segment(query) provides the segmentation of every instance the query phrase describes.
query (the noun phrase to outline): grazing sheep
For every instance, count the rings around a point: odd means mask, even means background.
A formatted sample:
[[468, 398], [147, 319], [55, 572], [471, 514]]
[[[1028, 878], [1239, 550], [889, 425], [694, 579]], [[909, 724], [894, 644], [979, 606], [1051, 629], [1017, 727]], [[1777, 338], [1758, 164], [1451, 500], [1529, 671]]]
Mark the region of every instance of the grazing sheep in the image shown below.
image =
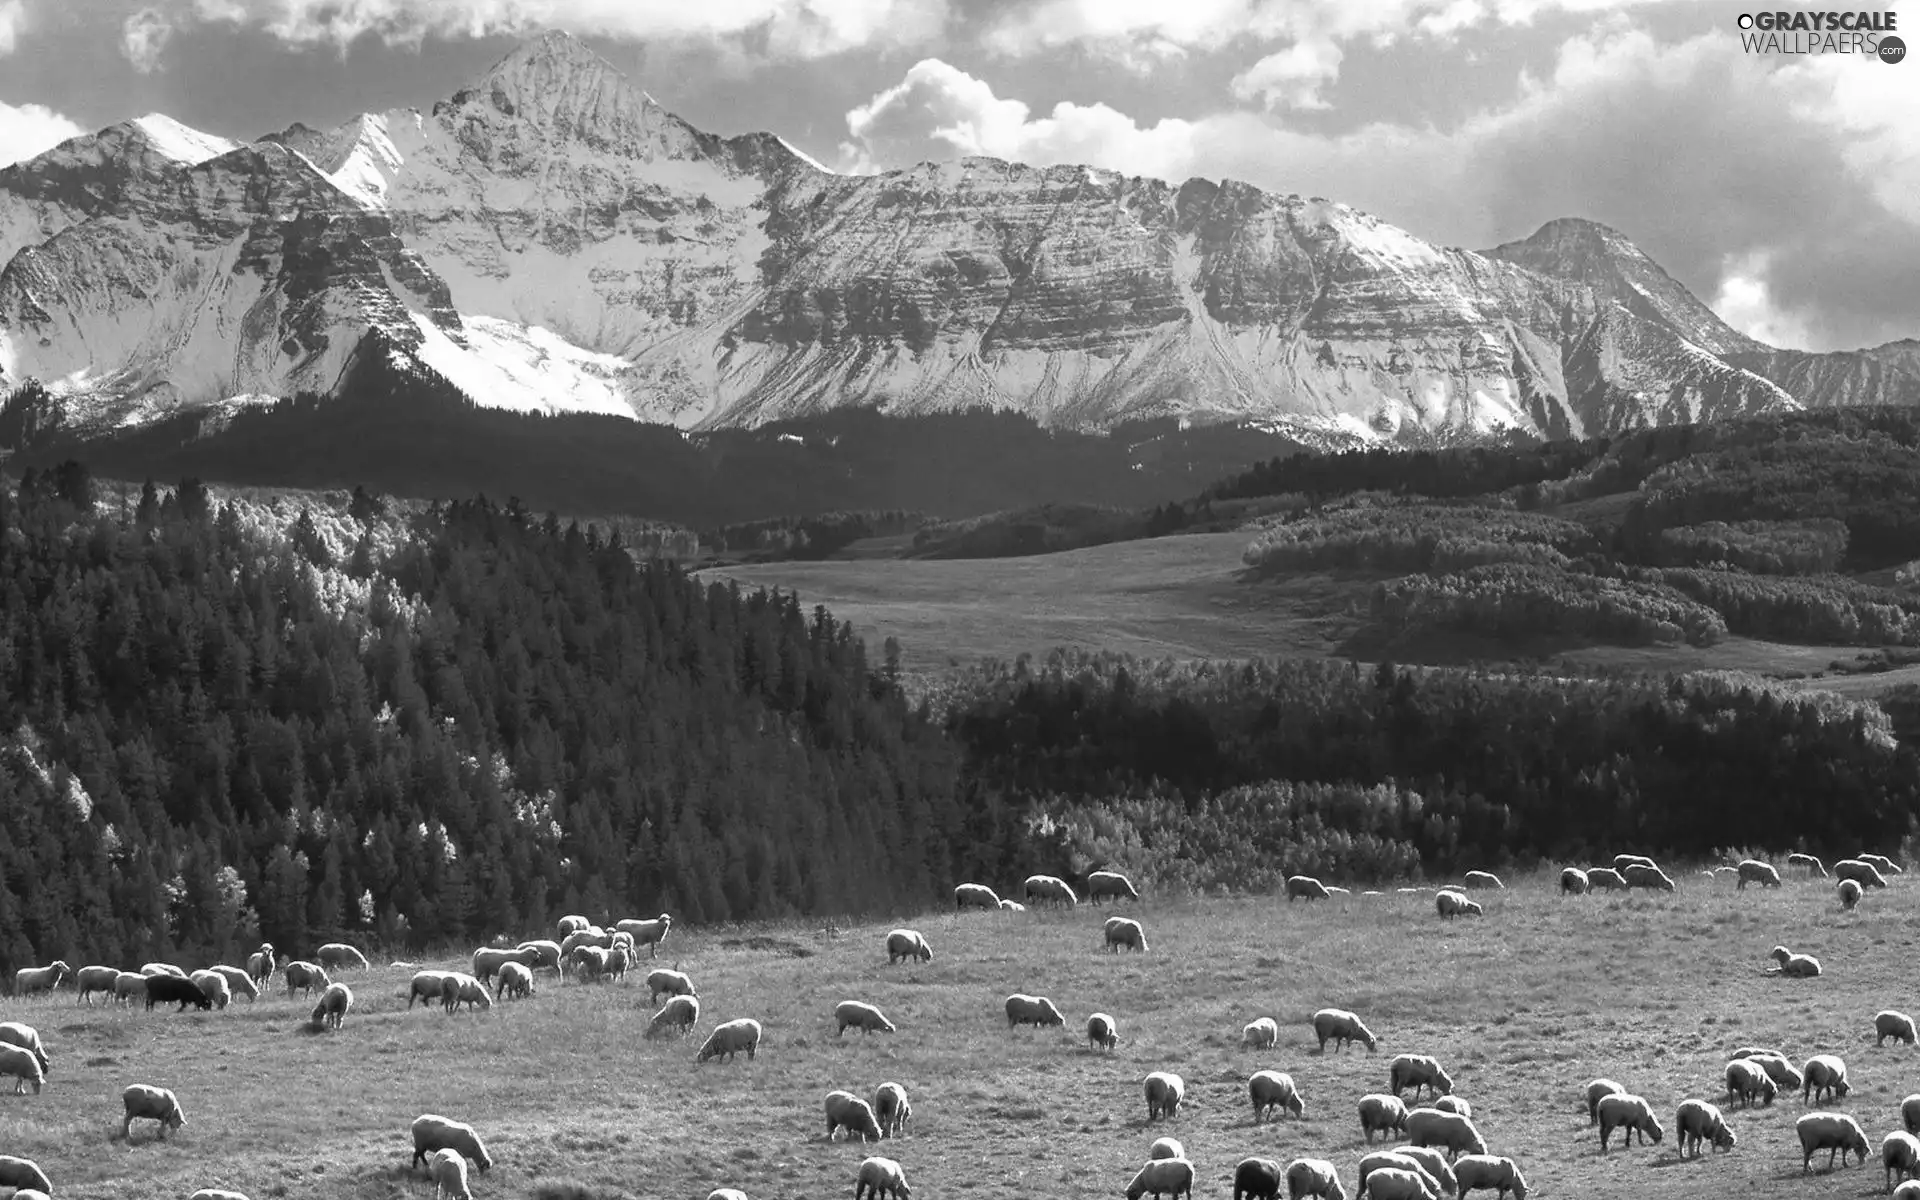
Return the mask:
[[1126, 1189], [1127, 1200], [1139, 1200], [1143, 1195], [1151, 1194], [1157, 1197], [1164, 1195], [1191, 1197], [1194, 1170], [1191, 1163], [1182, 1157], [1152, 1159], [1140, 1169]]
[[1761, 1097], [1766, 1105], [1770, 1107], [1777, 1093], [1777, 1086], [1760, 1062], [1753, 1059], [1736, 1059], [1729, 1062], [1724, 1070], [1728, 1097], [1738, 1099], [1743, 1106], [1750, 1106], [1755, 1097]]
[[25, 1191], [30, 1189], [44, 1194], [52, 1192], [51, 1180], [32, 1160], [8, 1155], [0, 1155], [0, 1187], [11, 1187]]
[[1462, 1199], [1471, 1190], [1495, 1190], [1501, 1200], [1511, 1191], [1516, 1200], [1527, 1200], [1529, 1186], [1517, 1165], [1511, 1158], [1477, 1154], [1461, 1155], [1453, 1165], [1457, 1180], [1455, 1195]]
[[1320, 1200], [1346, 1200], [1346, 1194], [1333, 1164], [1325, 1159], [1297, 1158], [1287, 1165], [1286, 1176], [1290, 1200], [1302, 1200], [1306, 1197], [1314, 1197]]
[[1470, 1118], [1429, 1108], [1421, 1108], [1405, 1114], [1404, 1129], [1408, 1141], [1417, 1146], [1441, 1145], [1446, 1149], [1450, 1158], [1462, 1153], [1486, 1153], [1486, 1144]]
[[180, 967], [162, 962], [149, 962], [140, 968], [141, 974], [151, 977], [163, 975], [183, 979], [187, 978], [187, 973]]
[[709, 1193], [706, 1200], [748, 1200], [746, 1194], [738, 1189], [728, 1188], [717, 1188]]
[[1261, 1017], [1243, 1027], [1242, 1047], [1272, 1048], [1277, 1045], [1278, 1029], [1276, 1022], [1271, 1017]]
[[1843, 880], [1852, 880], [1864, 887], [1886, 888], [1887, 884], [1884, 876], [1873, 864], [1858, 859], [1843, 859], [1833, 865], [1833, 874]]
[[1602, 1154], [1606, 1152], [1611, 1133], [1615, 1129], [1624, 1129], [1623, 1146], [1630, 1146], [1637, 1131], [1644, 1146], [1650, 1138], [1655, 1145], [1663, 1139], [1663, 1129], [1646, 1100], [1636, 1095], [1621, 1092], [1602, 1097], [1598, 1107], [1598, 1120]]
[[115, 978], [121, 973], [115, 967], [94, 965], [82, 967], [75, 975], [79, 1002], [83, 1002], [91, 1006], [91, 995], [95, 992], [102, 992], [112, 997]]
[[1470, 1103], [1459, 1096], [1448, 1094], [1432, 1100], [1428, 1107], [1468, 1117], [1472, 1117], [1472, 1109]]
[[1830, 1095], [1836, 1101], [1845, 1098], [1851, 1090], [1844, 1062], [1835, 1055], [1815, 1055], [1807, 1060], [1802, 1069], [1804, 1077], [1802, 1092], [1803, 1102], [1810, 1095], [1815, 1103]]
[[993, 889], [984, 885], [965, 882], [954, 889], [956, 910], [974, 907], [986, 909], [998, 909], [1001, 905], [1001, 900]]
[[704, 1062], [711, 1058], [721, 1057], [731, 1063], [736, 1052], [744, 1050], [752, 1062], [762, 1031], [760, 1022], [749, 1018], [741, 1018], [718, 1025], [708, 1036], [697, 1055], [696, 1063]]
[[210, 970], [192, 972], [188, 979], [199, 989], [215, 1009], [225, 1009], [231, 1001], [231, 989], [226, 978], [222, 975]]
[[435, 1184], [435, 1200], [450, 1196], [457, 1200], [473, 1200], [467, 1178], [467, 1160], [456, 1150], [448, 1148], [434, 1151], [427, 1163], [428, 1174]]
[[1436, 1196], [1441, 1194], [1441, 1186], [1438, 1179], [1420, 1161], [1409, 1155], [1394, 1150], [1380, 1150], [1365, 1154], [1358, 1162], [1356, 1195], [1369, 1195], [1368, 1180], [1375, 1173], [1384, 1169], [1396, 1169], [1417, 1175]]
[[1249, 1078], [1249, 1092], [1257, 1124], [1275, 1108], [1282, 1108], [1299, 1118], [1303, 1118], [1305, 1105], [1294, 1081], [1289, 1074], [1263, 1069]]
[[1736, 868], [1738, 876], [1737, 890], [1743, 890], [1749, 882], [1776, 888], [1783, 885], [1778, 871], [1770, 864], [1752, 859], [1746, 859], [1737, 864]]
[[1149, 1122], [1159, 1115], [1170, 1119], [1175, 1116], [1184, 1096], [1185, 1087], [1183, 1078], [1176, 1073], [1155, 1071], [1145, 1077], [1144, 1086]]
[[174, 1093], [170, 1090], [142, 1084], [134, 1084], [125, 1088], [122, 1093], [125, 1116], [121, 1138], [130, 1142], [131, 1125], [135, 1119], [153, 1119], [159, 1122], [158, 1136], [163, 1141], [169, 1128], [177, 1129], [183, 1127], [187, 1121]]
[[1024, 882], [1023, 895], [1029, 905], [1038, 899], [1069, 907], [1076, 907], [1078, 899], [1072, 888], [1063, 880], [1052, 875], [1030, 875]]
[[1630, 886], [1624, 876], [1616, 869], [1604, 867], [1594, 867], [1587, 870], [1586, 875], [1591, 888], [1603, 888], [1610, 891], [1628, 890]]
[[861, 1028], [866, 1036], [876, 1031], [886, 1033], [896, 1032], [896, 1026], [885, 1017], [877, 1007], [862, 1002], [849, 1000], [838, 1004], [833, 1012], [837, 1026], [837, 1036], [842, 1036], [847, 1027]]
[[555, 936], [556, 940], [563, 940], [571, 934], [589, 929], [593, 924], [585, 915], [570, 914], [562, 917], [556, 922]]
[[1121, 948], [1130, 947], [1137, 952], [1144, 953], [1148, 949], [1142, 926], [1136, 920], [1115, 917], [1108, 920], [1105, 929], [1105, 949], [1109, 952], [1118, 952]]
[[323, 967], [337, 970], [348, 968], [367, 970], [370, 964], [363, 954], [352, 946], [344, 943], [329, 943], [319, 946], [315, 953], [316, 960]]
[[1798, 866], [1807, 868], [1810, 876], [1817, 875], [1823, 878], [1828, 877], [1828, 873], [1822, 861], [1816, 856], [1807, 853], [1795, 852], [1788, 855], [1787, 862], [1790, 867]]
[[442, 1000], [445, 982], [454, 973], [437, 970], [424, 970], [415, 973], [411, 978], [408, 996], [410, 1010], [416, 999], [430, 1004]]
[[1849, 879], [1841, 881], [1837, 886], [1838, 895], [1844, 911], [1851, 911], [1856, 907], [1863, 895], [1863, 889], [1857, 881]]
[[697, 991], [689, 976], [679, 971], [662, 968], [656, 968], [649, 973], [646, 980], [649, 991], [649, 1006], [657, 1004], [660, 996], [664, 995], [671, 996], [678, 995], [697, 996]]
[[1505, 890], [1505, 885], [1497, 876], [1490, 872], [1475, 870], [1466, 872], [1464, 879], [1464, 885], [1467, 890]]
[[1024, 1024], [1039, 1026], [1064, 1026], [1064, 1018], [1050, 1000], [1045, 997], [1016, 993], [1006, 999], [1005, 1008], [1010, 1028]]
[[1117, 901], [1122, 898], [1139, 901], [1139, 894], [1129, 879], [1121, 873], [1103, 870], [1090, 873], [1087, 878], [1087, 893], [1089, 902], [1097, 905], [1102, 897], [1112, 897]]
[[455, 1150], [471, 1162], [483, 1173], [490, 1169], [492, 1161], [473, 1126], [440, 1115], [428, 1113], [416, 1117], [410, 1126], [415, 1152], [409, 1167], [423, 1164], [431, 1153], [444, 1149]]
[[1771, 1080], [1780, 1088], [1787, 1091], [1799, 1090], [1804, 1082], [1801, 1072], [1779, 1053], [1751, 1054], [1747, 1060], [1760, 1066]]
[[146, 988], [146, 1007], [150, 1012], [156, 1004], [178, 1003], [177, 1012], [184, 1012], [189, 1004], [203, 1011], [212, 1010], [213, 1004], [204, 991], [190, 979], [156, 974], [148, 978]]
[[1362, 1095], [1358, 1103], [1359, 1120], [1367, 1141], [1371, 1143], [1376, 1132], [1383, 1133], [1404, 1131], [1409, 1115], [1406, 1105], [1396, 1096], [1374, 1093]]
[[885, 1157], [872, 1156], [863, 1160], [856, 1172], [855, 1200], [879, 1200], [884, 1195], [896, 1200], [910, 1200], [911, 1194], [903, 1169], [897, 1161]]
[[42, 968], [22, 968], [15, 973], [14, 993], [17, 997], [56, 990], [64, 977], [72, 973], [72, 968], [62, 959]]
[[459, 1004], [464, 1004], [470, 1010], [474, 1009], [489, 1010], [492, 1006], [492, 999], [484, 985], [470, 974], [456, 972], [450, 974], [447, 980], [443, 981], [442, 990], [443, 1007], [450, 1012]]
[[1009, 899], [1003, 899], [999, 901], [999, 906], [1002, 911], [1013, 912], [1022, 912], [1026, 911], [1026, 906], [1019, 902]]
[[1312, 1020], [1320, 1050], [1323, 1054], [1329, 1040], [1334, 1041], [1336, 1051], [1356, 1040], [1362, 1042], [1370, 1052], [1376, 1050], [1377, 1042], [1375, 1037], [1354, 1013], [1345, 1010], [1323, 1009], [1315, 1013]]
[[1430, 1178], [1405, 1169], [1393, 1167], [1380, 1167], [1368, 1176], [1366, 1189], [1363, 1194], [1373, 1200], [1437, 1200], [1437, 1193], [1429, 1183]]
[[1769, 955], [1780, 965], [1769, 969], [1767, 973], [1796, 978], [1807, 978], [1816, 977], [1821, 974], [1821, 967], [1817, 959], [1810, 955], [1793, 953], [1783, 946], [1775, 946]]
[[270, 980], [278, 966], [273, 945], [269, 942], [263, 942], [259, 950], [250, 955], [247, 962], [247, 972], [257, 985], [263, 985]]
[[1590, 1117], [1590, 1126], [1598, 1123], [1598, 1106], [1601, 1099], [1607, 1095], [1626, 1092], [1624, 1086], [1613, 1080], [1605, 1078], [1598, 1078], [1589, 1083], [1585, 1091], [1586, 1101]]
[[[230, 1190], [208, 1188], [199, 1190], [190, 1195], [189, 1200], [250, 1200], [242, 1193]], [[17, 1194], [13, 1200], [23, 1200], [22, 1196]]]
[[1833, 1168], [1836, 1152], [1840, 1157], [1840, 1166], [1846, 1166], [1846, 1155], [1851, 1151], [1863, 1166], [1869, 1149], [1867, 1138], [1854, 1119], [1841, 1113], [1818, 1112], [1802, 1116], [1796, 1122], [1796, 1132], [1803, 1149], [1803, 1174], [1809, 1172], [1812, 1155], [1820, 1149], [1829, 1149], [1829, 1171]]
[[1877, 854], [1863, 852], [1855, 856], [1857, 860], [1865, 862], [1872, 866], [1884, 875], [1900, 874], [1904, 873], [1904, 869], [1885, 856]]
[[352, 1007], [354, 999], [351, 990], [343, 982], [336, 982], [329, 985], [310, 1014], [310, 1022], [317, 1027], [323, 1027], [338, 1030]]
[[569, 961], [580, 982], [584, 984], [599, 980], [609, 973], [612, 965], [612, 951], [606, 948], [582, 945], [575, 948], [569, 956]]
[[149, 976], [136, 972], [121, 972], [115, 977], [114, 994], [117, 1002], [131, 1002], [136, 999], [144, 997]]
[[534, 940], [521, 943], [517, 950], [532, 952], [535, 957], [528, 965], [534, 969], [550, 969], [558, 975], [561, 971], [561, 952], [559, 943], [551, 940]]
[[225, 965], [216, 965], [208, 969], [226, 980], [229, 988], [229, 995], [245, 995], [251, 1002], [256, 1001], [259, 993], [258, 987], [252, 978], [244, 969]]
[[310, 995], [315, 989], [323, 991], [332, 981], [325, 969], [311, 962], [299, 960], [286, 963], [282, 972], [287, 988], [287, 995], [290, 1000], [296, 989]]
[[1446, 1156], [1432, 1148], [1409, 1145], [1402, 1145], [1394, 1148], [1391, 1152], [1413, 1160], [1421, 1165], [1431, 1177], [1439, 1181], [1442, 1196], [1456, 1193], [1458, 1186], [1457, 1177]]
[[889, 932], [886, 938], [886, 946], [889, 956], [889, 964], [893, 965], [904, 959], [912, 959], [922, 962], [930, 962], [933, 956], [930, 946], [924, 936], [917, 931], [908, 929], [896, 929]]
[[1111, 1015], [1097, 1012], [1090, 1015], [1087, 1024], [1086, 1036], [1090, 1045], [1111, 1051], [1116, 1047], [1118, 1042], [1117, 1023]]
[[1629, 887], [1638, 887], [1667, 892], [1674, 892], [1676, 888], [1675, 882], [1658, 867], [1650, 864], [1632, 864], [1621, 872]]
[[1920, 1134], [1920, 1093], [1909, 1095], [1902, 1100], [1900, 1107], [1903, 1125], [1906, 1131], [1910, 1133]]
[[10, 1045], [26, 1051], [32, 1056], [43, 1074], [50, 1073], [51, 1068], [50, 1059], [39, 1033], [34, 1027], [18, 1022], [0, 1022], [0, 1045]]
[[7, 1043], [0, 1043], [0, 1078], [13, 1077], [16, 1081], [13, 1095], [23, 1095], [27, 1085], [31, 1084], [33, 1093], [37, 1095], [41, 1092], [45, 1079], [45, 1070], [37, 1056], [31, 1051], [23, 1047]]
[[1731, 1151], [1735, 1146], [1737, 1139], [1717, 1107], [1703, 1100], [1687, 1099], [1680, 1104], [1676, 1116], [1676, 1131], [1679, 1153], [1686, 1158], [1691, 1147], [1693, 1157], [1699, 1157], [1701, 1142], [1706, 1141], [1717, 1151]]
[[1412, 1087], [1416, 1100], [1423, 1088], [1429, 1090], [1436, 1096], [1450, 1094], [1453, 1088], [1453, 1080], [1434, 1057], [1415, 1054], [1399, 1054], [1391, 1061], [1389, 1071], [1390, 1089], [1395, 1096]]
[[1882, 1143], [1882, 1157], [1886, 1175], [1886, 1188], [1892, 1192], [1897, 1172], [1901, 1180], [1920, 1175], [1920, 1139], [1905, 1131], [1897, 1131], [1887, 1134]]
[[1278, 1161], [1256, 1157], [1249, 1157], [1240, 1161], [1235, 1170], [1233, 1200], [1278, 1200], [1285, 1173]]
[[1149, 1149], [1148, 1160], [1155, 1160], [1181, 1158], [1186, 1158], [1183, 1144], [1173, 1137], [1162, 1137], [1155, 1140]]
[[883, 1136], [899, 1137], [904, 1131], [913, 1111], [903, 1086], [895, 1082], [885, 1082], [876, 1088], [871, 1105], [879, 1124]]
[[1479, 916], [1484, 915], [1482, 906], [1469, 898], [1463, 893], [1449, 889], [1442, 889], [1436, 895], [1436, 910], [1441, 917], [1450, 918], [1465, 915]]
[[1287, 897], [1290, 903], [1295, 899], [1318, 900], [1330, 899], [1330, 894], [1326, 886], [1317, 879], [1306, 875], [1294, 875], [1288, 877], [1285, 884]]
[[530, 969], [541, 961], [541, 955], [538, 950], [525, 946], [512, 949], [482, 947], [474, 951], [471, 962], [471, 974], [483, 983], [489, 983], [501, 968], [510, 964], [522, 965]]
[[1916, 1043], [1916, 1029], [1913, 1019], [1906, 1014], [1893, 1010], [1883, 1010], [1875, 1015], [1876, 1046], [1883, 1044], [1886, 1038], [1891, 1037], [1910, 1046]]
[[1653, 859], [1645, 856], [1630, 854], [1619, 854], [1613, 858], [1613, 869], [1624, 875], [1628, 867], [1633, 866], [1658, 867]]
[[690, 1035], [698, 1019], [699, 1011], [698, 997], [687, 995], [673, 997], [652, 1017], [645, 1033], [646, 1038], [656, 1037], [668, 1032], [676, 1032], [683, 1036]]
[[560, 955], [563, 962], [572, 962], [581, 948], [611, 949], [615, 944], [614, 933], [591, 927], [570, 934], [560, 942]]
[[649, 958], [657, 958], [657, 948], [669, 936], [672, 918], [669, 914], [663, 913], [649, 920], [631, 919], [616, 922], [615, 931], [630, 934], [635, 949], [641, 945], [649, 946]]
[[530, 966], [520, 962], [508, 962], [500, 965], [495, 977], [495, 998], [525, 999], [533, 994], [534, 978]]
[[849, 1139], [856, 1133], [865, 1141], [878, 1140], [882, 1135], [875, 1113], [865, 1100], [843, 1090], [832, 1090], [826, 1096], [824, 1105], [827, 1124], [828, 1140], [833, 1140], [836, 1131], [844, 1128]]
[[1784, 1054], [1779, 1050], [1772, 1048], [1748, 1046], [1737, 1049], [1729, 1055], [1729, 1059], [1736, 1059], [1762, 1057], [1770, 1056], [1784, 1058]]
[[1560, 874], [1559, 881], [1560, 892], [1564, 895], [1580, 895], [1588, 893], [1592, 885], [1588, 873], [1576, 867], [1565, 867]]

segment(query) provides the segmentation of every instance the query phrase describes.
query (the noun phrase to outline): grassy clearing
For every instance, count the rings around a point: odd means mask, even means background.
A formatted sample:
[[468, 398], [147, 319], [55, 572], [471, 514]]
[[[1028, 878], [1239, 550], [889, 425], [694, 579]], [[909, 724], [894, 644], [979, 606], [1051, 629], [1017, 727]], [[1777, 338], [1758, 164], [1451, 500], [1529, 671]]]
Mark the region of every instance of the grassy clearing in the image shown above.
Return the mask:
[[[1875, 1140], [1898, 1125], [1899, 1098], [1920, 1089], [1920, 1049], [1872, 1045], [1871, 1016], [1882, 1007], [1915, 1008], [1906, 953], [1920, 890], [1908, 877], [1844, 915], [1825, 884], [1794, 879], [1775, 893], [1684, 877], [1675, 896], [1559, 898], [1545, 872], [1488, 899], [1486, 919], [1441, 923], [1426, 897], [1358, 897], [1311, 906], [1261, 897], [1146, 902], [1139, 908], [1152, 948], [1145, 956], [1105, 956], [1094, 912], [918, 916], [937, 956], [930, 965], [886, 965], [883, 921], [842, 930], [768, 929], [752, 944], [735, 931], [676, 930], [671, 953], [702, 990], [700, 1034], [734, 1015], [761, 1019], [767, 1035], [755, 1062], [693, 1064], [696, 1040], [643, 1041], [647, 997], [640, 985], [541, 985], [535, 999], [467, 1016], [403, 1008], [404, 968], [351, 978], [360, 1002], [340, 1034], [306, 1032], [307, 1004], [280, 995], [211, 1015], [91, 1010], [60, 1000], [6, 1004], [4, 1016], [38, 1025], [56, 1062], [41, 1097], [0, 1095], [0, 1149], [39, 1160], [68, 1199], [180, 1195], [215, 1184], [263, 1197], [418, 1197], [425, 1185], [406, 1171], [411, 1117], [432, 1110], [475, 1122], [497, 1163], [474, 1181], [476, 1195], [526, 1197], [565, 1180], [638, 1197], [697, 1197], [726, 1184], [760, 1197], [845, 1195], [865, 1147], [824, 1140], [823, 1094], [836, 1086], [865, 1095], [886, 1079], [906, 1085], [915, 1110], [908, 1137], [878, 1148], [904, 1163], [917, 1196], [1118, 1195], [1156, 1135], [1179, 1136], [1200, 1169], [1199, 1195], [1224, 1196], [1239, 1157], [1328, 1156], [1350, 1175], [1363, 1146], [1354, 1109], [1362, 1093], [1383, 1089], [1391, 1052], [1433, 1052], [1448, 1066], [1495, 1152], [1517, 1156], [1539, 1196], [1861, 1197], [1879, 1189], [1879, 1165], [1803, 1180], [1791, 1122], [1806, 1109], [1797, 1098], [1730, 1115], [1741, 1141], [1735, 1153], [1679, 1163], [1671, 1131], [1673, 1107], [1685, 1096], [1717, 1097], [1726, 1052], [1744, 1043], [1777, 1045], [1797, 1060], [1824, 1051], [1846, 1058], [1856, 1090], [1843, 1104]], [[1586, 1081], [1606, 1074], [1653, 1100], [1670, 1132], [1663, 1145], [1600, 1156], [1580, 1098]], [[131, 1081], [174, 1087], [191, 1123], [161, 1144], [148, 1123], [120, 1142], [118, 1090]], [[1266, 1066], [1292, 1072], [1308, 1101], [1306, 1120], [1253, 1125], [1244, 1080]], [[1379, 1052], [1315, 1053], [1308, 1017], [1327, 1004], [1356, 1009], [1382, 1038]], [[1007, 1029], [1001, 1002], [1014, 989], [1048, 994], [1069, 1017], [1066, 1030]], [[1148, 1127], [1139, 1080], [1154, 1068], [1182, 1073], [1190, 1090], [1178, 1118]], [[830, 1009], [845, 997], [877, 1002], [901, 1028], [897, 1035], [834, 1037]], [[1778, 941], [1820, 956], [1827, 974], [1810, 982], [1764, 977], [1765, 952]], [[1124, 1041], [1111, 1057], [1088, 1050], [1080, 1035], [1093, 1009], [1116, 1015]], [[1271, 1052], [1240, 1049], [1240, 1027], [1262, 1014], [1279, 1021], [1282, 1043]]]

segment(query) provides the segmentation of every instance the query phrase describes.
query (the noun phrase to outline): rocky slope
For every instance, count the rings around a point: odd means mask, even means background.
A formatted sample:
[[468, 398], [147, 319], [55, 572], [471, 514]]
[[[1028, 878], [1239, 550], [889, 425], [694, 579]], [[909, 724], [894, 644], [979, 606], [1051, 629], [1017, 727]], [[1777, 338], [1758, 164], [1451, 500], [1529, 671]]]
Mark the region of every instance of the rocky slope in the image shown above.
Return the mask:
[[127, 426], [175, 409], [335, 387], [346, 353], [375, 329], [392, 353], [439, 372], [484, 406], [619, 414], [691, 428], [755, 424], [859, 403], [911, 415], [986, 405], [1081, 429], [1148, 417], [1235, 418], [1337, 438], [1470, 437], [1509, 429], [1558, 437], [1815, 404], [1920, 399], [1918, 355], [1894, 351], [1821, 356], [1769, 349], [1733, 331], [1616, 231], [1570, 219], [1485, 253], [1441, 249], [1345, 205], [1197, 179], [1178, 185], [1078, 167], [1031, 168], [981, 157], [864, 177], [833, 175], [770, 134], [722, 138], [689, 127], [571, 38], [551, 33], [514, 51], [483, 77], [432, 108], [363, 115], [330, 132], [299, 125], [242, 147], [153, 116], [71, 142], [0, 174], [0, 388], [37, 377], [56, 395], [69, 425]]

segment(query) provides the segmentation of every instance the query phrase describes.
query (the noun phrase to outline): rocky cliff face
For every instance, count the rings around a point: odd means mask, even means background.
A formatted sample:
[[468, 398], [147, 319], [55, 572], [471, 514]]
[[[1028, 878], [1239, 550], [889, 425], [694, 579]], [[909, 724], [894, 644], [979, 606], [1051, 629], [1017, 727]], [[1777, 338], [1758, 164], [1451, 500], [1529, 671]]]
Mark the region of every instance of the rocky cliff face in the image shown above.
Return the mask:
[[1441, 249], [1345, 205], [1197, 179], [1178, 185], [1074, 166], [1039, 169], [979, 158], [863, 177], [832, 175], [769, 134], [721, 138], [686, 125], [569, 37], [547, 34], [431, 109], [364, 115], [330, 132], [299, 125], [242, 147], [153, 116], [76, 140], [0, 174], [0, 387], [40, 378], [80, 421], [125, 425], [174, 408], [333, 387], [347, 349], [377, 328], [395, 352], [439, 371], [483, 405], [622, 414], [689, 427], [753, 424], [857, 403], [909, 414], [991, 405], [1066, 426], [1098, 428], [1139, 417], [1241, 418], [1343, 438], [1468, 437], [1510, 429], [1558, 437], [1816, 404], [1920, 399], [1920, 355], [1893, 347], [1843, 356], [1772, 350], [1733, 331], [1615, 230], [1571, 219], [1485, 253]]

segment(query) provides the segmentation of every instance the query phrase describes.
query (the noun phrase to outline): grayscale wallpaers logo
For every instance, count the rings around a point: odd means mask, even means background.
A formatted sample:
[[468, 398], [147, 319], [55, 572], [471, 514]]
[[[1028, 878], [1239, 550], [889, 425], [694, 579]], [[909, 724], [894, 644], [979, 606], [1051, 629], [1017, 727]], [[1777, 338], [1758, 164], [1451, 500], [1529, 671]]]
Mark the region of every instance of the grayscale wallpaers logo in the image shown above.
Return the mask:
[[1894, 11], [1796, 11], [1741, 13], [1736, 20], [1745, 53], [1777, 55], [1850, 54], [1874, 57], [1891, 65], [1905, 60], [1906, 44], [1896, 35], [1897, 15]]

